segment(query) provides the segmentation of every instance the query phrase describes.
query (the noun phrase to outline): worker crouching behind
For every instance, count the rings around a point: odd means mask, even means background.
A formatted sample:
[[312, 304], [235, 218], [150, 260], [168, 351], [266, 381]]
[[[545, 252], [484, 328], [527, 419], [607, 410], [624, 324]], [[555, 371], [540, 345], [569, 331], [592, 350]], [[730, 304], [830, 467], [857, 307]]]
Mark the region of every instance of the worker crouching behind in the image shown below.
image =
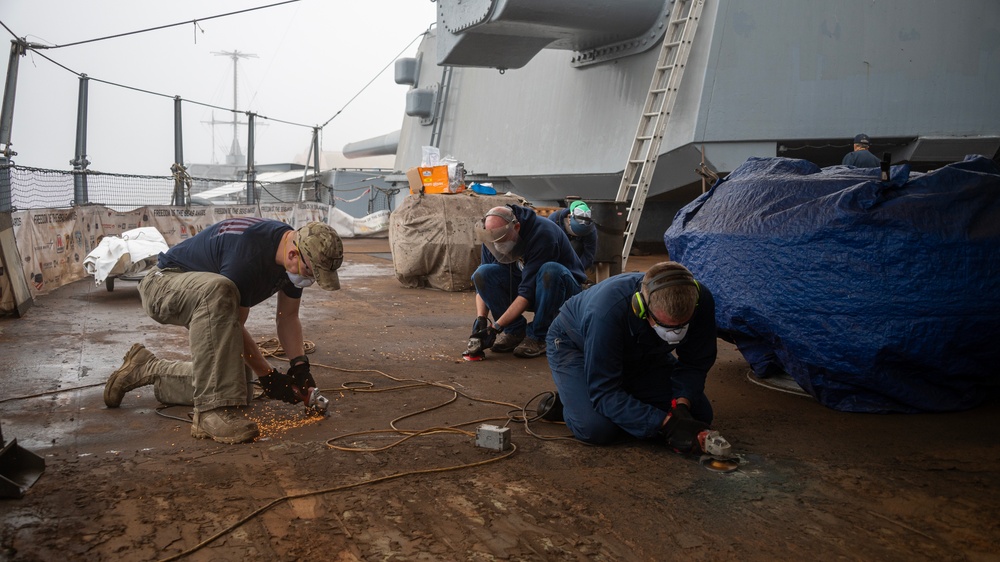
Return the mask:
[[[471, 276], [476, 292], [476, 317], [471, 338], [485, 343], [481, 350], [490, 349], [495, 353], [512, 352], [516, 357], [533, 358], [546, 354], [545, 337], [550, 324], [565, 301], [579, 292], [587, 278], [579, 259], [562, 228], [553, 222], [537, 216], [534, 210], [516, 205], [491, 208], [477, 225], [476, 236], [482, 242], [481, 264]], [[523, 314], [529, 310], [535, 313], [529, 324]], [[492, 325], [487, 321], [490, 313], [495, 317]]]

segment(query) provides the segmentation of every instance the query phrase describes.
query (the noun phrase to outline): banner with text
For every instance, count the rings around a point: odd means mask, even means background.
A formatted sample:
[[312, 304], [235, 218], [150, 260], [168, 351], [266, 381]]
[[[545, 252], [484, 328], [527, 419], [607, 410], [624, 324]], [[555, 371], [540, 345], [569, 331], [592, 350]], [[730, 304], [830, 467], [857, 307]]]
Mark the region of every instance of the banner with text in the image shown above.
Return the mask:
[[173, 246], [224, 219], [242, 216], [255, 216], [282, 221], [297, 229], [309, 221], [329, 222], [331, 206], [325, 204], [311, 202], [290, 204], [262, 204], [258, 206], [149, 206], [122, 213], [99, 205], [57, 210], [33, 210], [17, 211], [12, 214], [14, 235], [22, 260], [23, 273], [34, 296], [45, 294], [59, 287], [86, 277], [82, 262], [105, 236], [120, 236], [122, 232], [141, 227], [154, 226], [163, 236], [169, 246]]

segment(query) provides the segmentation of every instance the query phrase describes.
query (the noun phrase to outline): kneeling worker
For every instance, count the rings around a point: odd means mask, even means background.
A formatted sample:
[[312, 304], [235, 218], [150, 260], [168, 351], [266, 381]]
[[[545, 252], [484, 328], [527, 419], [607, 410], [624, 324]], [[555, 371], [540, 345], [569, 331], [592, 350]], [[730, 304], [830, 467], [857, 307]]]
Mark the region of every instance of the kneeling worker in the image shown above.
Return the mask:
[[[539, 217], [532, 209], [515, 205], [491, 208], [476, 227], [476, 236], [482, 242], [481, 263], [472, 276], [476, 292], [476, 313], [472, 337], [486, 343], [481, 347], [499, 353], [512, 351], [516, 357], [531, 358], [546, 354], [545, 337], [552, 320], [567, 299], [580, 292], [586, 277], [579, 259], [562, 229], [552, 221]], [[534, 311], [532, 322], [528, 323], [523, 314], [527, 311]], [[488, 321], [489, 312], [495, 318], [491, 326]]]
[[[246, 417], [246, 407], [253, 396], [250, 372], [256, 373], [266, 396], [294, 404], [306, 400], [305, 390], [316, 386], [304, 351], [299, 309], [303, 288], [315, 283], [324, 290], [340, 289], [337, 271], [343, 260], [343, 243], [332, 226], [312, 221], [296, 231], [283, 222], [252, 217], [241, 217], [222, 220], [159, 255], [157, 266], [138, 285], [144, 311], [160, 324], [184, 326], [189, 330], [191, 361], [172, 361], [157, 358], [141, 344], [135, 343], [125, 356], [122, 366], [111, 375], [105, 386], [104, 399], [108, 408], [117, 408], [128, 391], [151, 384], [160, 403], [194, 406], [191, 436], [226, 443], [251, 441], [259, 435], [258, 425]], [[276, 335], [287, 356], [292, 357], [287, 375], [271, 367], [245, 327], [250, 308], [276, 294]]]
[[708, 288], [698, 282], [684, 266], [675, 262], [661, 262], [644, 273], [631, 273], [614, 276], [569, 299], [553, 322], [547, 335], [547, 357], [558, 392], [554, 400], [540, 406], [546, 419], [558, 419], [558, 412], [577, 439], [594, 444], [611, 444], [628, 434], [637, 438], [661, 440], [676, 451], [691, 452], [698, 449], [698, 433], [708, 428], [713, 418], [712, 407], [704, 391], [707, 373], [716, 360], [717, 348], [714, 298]]

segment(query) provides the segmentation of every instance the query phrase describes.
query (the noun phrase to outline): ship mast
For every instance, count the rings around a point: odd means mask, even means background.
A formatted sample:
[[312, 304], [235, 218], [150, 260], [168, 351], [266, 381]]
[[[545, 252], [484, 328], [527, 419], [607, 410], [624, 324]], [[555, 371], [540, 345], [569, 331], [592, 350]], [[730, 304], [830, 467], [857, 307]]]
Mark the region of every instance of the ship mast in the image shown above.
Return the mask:
[[232, 121], [215, 121], [214, 116], [212, 121], [214, 130], [214, 124], [231, 124], [233, 129], [233, 136], [230, 151], [226, 158], [226, 163], [234, 165], [241, 166], [246, 164], [245, 158], [240, 147], [238, 139], [238, 126], [247, 124], [239, 120], [238, 115], [238, 61], [242, 58], [257, 58], [256, 54], [243, 53], [238, 50], [230, 51], [213, 52], [214, 55], [221, 56], [226, 56], [232, 59], [233, 67], [233, 116]]

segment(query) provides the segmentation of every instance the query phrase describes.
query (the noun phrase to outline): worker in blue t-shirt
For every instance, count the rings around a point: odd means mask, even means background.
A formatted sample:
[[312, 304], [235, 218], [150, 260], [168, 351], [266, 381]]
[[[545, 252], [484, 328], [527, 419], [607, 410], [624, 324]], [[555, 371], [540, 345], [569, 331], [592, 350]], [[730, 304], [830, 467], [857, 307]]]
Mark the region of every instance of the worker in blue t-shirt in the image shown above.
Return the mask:
[[[118, 408], [127, 392], [142, 386], [153, 385], [156, 398], [162, 403], [194, 406], [191, 436], [226, 443], [239, 443], [253, 440], [260, 434], [257, 424], [246, 417], [246, 408], [252, 396], [251, 375], [256, 374], [266, 396], [295, 404], [307, 400], [307, 389], [316, 388], [304, 349], [299, 310], [301, 291], [315, 282], [323, 290], [340, 289], [337, 271], [343, 260], [343, 243], [332, 226], [313, 221], [296, 230], [283, 222], [252, 217], [241, 217], [222, 220], [159, 255], [157, 264], [138, 285], [144, 312], [161, 324], [185, 326], [189, 332], [191, 361], [172, 361], [159, 359], [138, 342], [124, 356], [123, 365], [108, 378], [103, 397], [108, 408]], [[287, 375], [272, 368], [245, 327], [250, 308], [277, 294], [276, 333], [290, 365]]]

